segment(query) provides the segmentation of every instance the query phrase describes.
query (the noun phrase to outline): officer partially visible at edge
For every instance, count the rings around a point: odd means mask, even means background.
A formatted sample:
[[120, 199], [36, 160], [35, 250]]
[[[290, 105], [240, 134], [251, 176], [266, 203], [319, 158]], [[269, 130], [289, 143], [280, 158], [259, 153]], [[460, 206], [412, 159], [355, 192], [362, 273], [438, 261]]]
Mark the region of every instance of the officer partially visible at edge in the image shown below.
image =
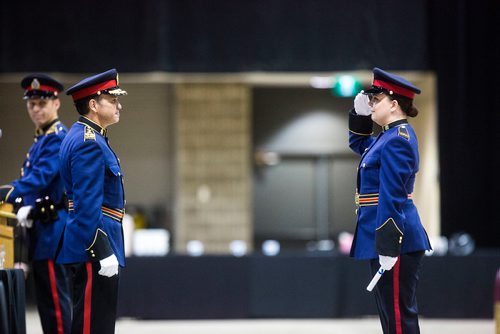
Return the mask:
[[[422, 259], [425, 251], [431, 249], [427, 235], [422, 225], [412, 197], [416, 175], [419, 169], [418, 141], [415, 132], [408, 121], [408, 117], [415, 117], [419, 112], [413, 105], [414, 94], [420, 94], [420, 89], [401, 77], [375, 67], [373, 73], [374, 77], [371, 89], [356, 95], [354, 102], [354, 108], [349, 115], [349, 146], [356, 153], [361, 154], [357, 177], [356, 200], [358, 208], [357, 213], [357, 224], [351, 254], [355, 259], [369, 259], [372, 276], [381, 268], [385, 271], [374, 290], [376, 302], [384, 334], [419, 334], [418, 313], [416, 293]], [[373, 121], [381, 126], [383, 130], [377, 137], [373, 137]]]
[[42, 74], [32, 74], [27, 76], [22, 80], [21, 85], [25, 92], [23, 97], [26, 101], [27, 111], [35, 127], [34, 143], [30, 148], [22, 167], [20, 178], [11, 183], [0, 187], [0, 203], [5, 202], [14, 204], [19, 224], [28, 229], [27, 234], [28, 238], [22, 238], [22, 242], [28, 242], [29, 253], [28, 258], [33, 272], [36, 300], [42, 326], [43, 333], [70, 333], [71, 314], [70, 309], [70, 293], [64, 266], [54, 263], [58, 243], [61, 238], [65, 224], [67, 214], [65, 209], [63, 185], [59, 173], [59, 159], [58, 155], [61, 143], [67, 132], [67, 128], [58, 120], [58, 111], [61, 105], [58, 95], [63, 89], [63, 85], [48, 75]]
[[73, 312], [72, 333], [114, 333], [116, 316], [119, 273], [119, 266], [125, 266], [122, 223], [125, 202], [121, 168], [119, 160], [109, 144], [107, 134], [107, 127], [119, 122], [122, 107], [118, 97], [127, 93], [118, 86], [118, 74], [115, 68], [84, 79], [68, 89], [66, 93], [72, 96], [80, 118], [71, 128], [61, 146], [60, 153], [61, 175], [67, 192], [69, 212], [62, 243], [56, 262], [65, 264], [69, 271], [73, 287]]

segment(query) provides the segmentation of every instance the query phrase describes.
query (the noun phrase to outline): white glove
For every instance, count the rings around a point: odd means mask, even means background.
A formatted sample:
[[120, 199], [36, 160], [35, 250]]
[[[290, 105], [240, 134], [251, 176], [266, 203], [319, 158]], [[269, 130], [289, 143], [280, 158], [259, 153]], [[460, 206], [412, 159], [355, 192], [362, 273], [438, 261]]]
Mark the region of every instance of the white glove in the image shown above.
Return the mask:
[[115, 255], [113, 254], [108, 257], [101, 260], [100, 259], [100, 264], [101, 268], [98, 273], [103, 276], [110, 277], [111, 277], [118, 274], [118, 268], [119, 264], [117, 259]]
[[354, 100], [354, 108], [357, 115], [360, 115], [367, 116], [371, 115], [371, 109], [369, 105], [369, 100], [368, 96], [360, 92], [356, 96]]
[[30, 213], [32, 209], [32, 206], [22, 206], [18, 211], [16, 217], [17, 215], [17, 219], [20, 225], [24, 227], [31, 228], [33, 224], [33, 220], [27, 218]]
[[14, 264], [14, 268], [17, 269], [22, 269], [24, 274], [25, 279], [26, 279], [30, 271], [30, 268], [28, 264], [23, 262], [15, 262]]
[[386, 271], [387, 271], [391, 270], [397, 261], [398, 259], [398, 257], [394, 257], [379, 255], [379, 263], [382, 269], [383, 269]]

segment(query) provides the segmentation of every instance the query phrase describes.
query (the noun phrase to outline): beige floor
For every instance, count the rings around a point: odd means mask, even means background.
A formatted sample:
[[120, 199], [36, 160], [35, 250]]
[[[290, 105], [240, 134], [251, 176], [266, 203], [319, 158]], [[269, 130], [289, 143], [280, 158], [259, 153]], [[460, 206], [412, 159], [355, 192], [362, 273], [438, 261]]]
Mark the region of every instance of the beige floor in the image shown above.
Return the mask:
[[[123, 334], [212, 334], [333, 334], [380, 334], [381, 330], [377, 319], [369, 318], [367, 319], [335, 319], [313, 320], [294, 320], [284, 319], [263, 320], [259, 319], [251, 320], [215, 320], [167, 321], [141, 321], [130, 319], [119, 319], [116, 324], [116, 334]], [[421, 334], [495, 334], [494, 320], [449, 320], [421, 319]], [[27, 325], [27, 334], [43, 334], [36, 311], [28, 311], [26, 315]]]

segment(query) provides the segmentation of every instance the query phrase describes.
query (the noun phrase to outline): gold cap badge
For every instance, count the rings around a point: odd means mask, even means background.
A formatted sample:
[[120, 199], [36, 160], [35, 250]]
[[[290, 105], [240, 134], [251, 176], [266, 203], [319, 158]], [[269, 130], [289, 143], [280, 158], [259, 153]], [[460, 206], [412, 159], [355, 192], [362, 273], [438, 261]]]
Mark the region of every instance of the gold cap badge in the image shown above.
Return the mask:
[[40, 87], [40, 83], [35, 77], [31, 83], [31, 88], [34, 89], [39, 89]]

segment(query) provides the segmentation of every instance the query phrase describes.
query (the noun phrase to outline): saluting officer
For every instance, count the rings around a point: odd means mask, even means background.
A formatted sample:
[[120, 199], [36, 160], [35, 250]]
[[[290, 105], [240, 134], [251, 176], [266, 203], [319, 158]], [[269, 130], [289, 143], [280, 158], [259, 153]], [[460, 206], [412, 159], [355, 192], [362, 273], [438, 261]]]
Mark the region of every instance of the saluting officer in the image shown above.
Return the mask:
[[69, 333], [71, 321], [70, 294], [65, 267], [54, 263], [58, 243], [61, 238], [65, 224], [67, 214], [65, 209], [63, 185], [59, 173], [59, 159], [58, 155], [61, 143], [67, 132], [67, 128], [58, 120], [58, 111], [60, 107], [60, 101], [58, 95], [63, 89], [63, 85], [48, 75], [42, 74], [32, 74], [27, 76], [22, 80], [21, 85], [25, 91], [24, 98], [27, 102], [27, 111], [35, 127], [34, 143], [29, 150], [21, 170], [20, 178], [0, 188], [0, 202], [4, 201], [13, 204], [18, 208], [17, 217], [20, 224], [28, 228], [29, 257], [33, 271], [37, 305], [44, 333]]
[[61, 146], [60, 154], [61, 174], [67, 192], [69, 211], [63, 239], [57, 261], [66, 264], [72, 275], [73, 289], [73, 314], [72, 333], [114, 333], [117, 301], [119, 266], [125, 266], [122, 222], [125, 201], [120, 162], [108, 143], [107, 127], [118, 122], [122, 108], [118, 97], [127, 93], [118, 86], [118, 74], [115, 68], [84, 79], [67, 90], [67, 94], [72, 96], [80, 118], [71, 128]]
[[[349, 145], [354, 152], [360, 154], [361, 158], [358, 169], [356, 194], [357, 214], [357, 224], [351, 254], [355, 259], [370, 259], [372, 275], [381, 267], [386, 271], [374, 289], [379, 315], [384, 333], [419, 333], [416, 291], [421, 263], [425, 250], [431, 249], [427, 235], [422, 225], [412, 197], [416, 175], [419, 169], [419, 157], [417, 137], [407, 118], [416, 116], [419, 112], [413, 105], [414, 96], [422, 91], [404, 78], [374, 67], [373, 73], [374, 77], [371, 89], [360, 93], [355, 97], [354, 108], [349, 115]], [[382, 132], [376, 137], [372, 136], [373, 121], [382, 127]]]

